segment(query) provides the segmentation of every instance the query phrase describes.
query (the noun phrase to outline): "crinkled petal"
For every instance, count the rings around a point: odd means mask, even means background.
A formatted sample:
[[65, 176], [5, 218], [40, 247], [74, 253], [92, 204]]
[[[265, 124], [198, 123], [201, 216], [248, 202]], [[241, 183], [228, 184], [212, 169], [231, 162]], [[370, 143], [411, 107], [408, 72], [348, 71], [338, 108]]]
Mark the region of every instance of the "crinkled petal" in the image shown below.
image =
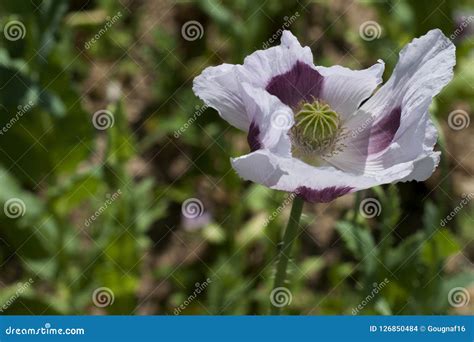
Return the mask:
[[241, 97], [241, 88], [236, 77], [236, 65], [227, 64], [223, 64], [218, 66], [206, 68], [201, 74], [194, 79], [193, 86], [194, 93], [204, 101], [209, 106], [217, 110], [221, 117], [235, 127], [245, 131], [248, 130], [250, 123], [246, 114], [244, 106]]
[[246, 112], [251, 123], [248, 133], [248, 140], [251, 150], [254, 151], [263, 148], [269, 149], [281, 155], [291, 156], [291, 145], [289, 137], [287, 133], [294, 123], [293, 113], [291, 109], [280, 101], [278, 98], [270, 94], [263, 89], [255, 87], [247, 83], [242, 83], [242, 97]]
[[[233, 167], [243, 179], [262, 184], [274, 189], [296, 193], [309, 202], [328, 202], [342, 195], [359, 190], [368, 188], [379, 182], [376, 178], [363, 175], [357, 175], [344, 172], [332, 167], [315, 167], [307, 164], [298, 159], [279, 156], [268, 150], [259, 150], [246, 155], [231, 160]], [[396, 173], [402, 177], [408, 174], [411, 170], [396, 170], [392, 169], [386, 171]]]
[[313, 57], [309, 47], [302, 47], [294, 35], [288, 31], [283, 31], [280, 45], [264, 50], [257, 51], [245, 58], [243, 65], [239, 65], [223, 64], [219, 66], [206, 68], [194, 81], [193, 90], [206, 104], [218, 111], [220, 116], [234, 126], [245, 131], [249, 130], [251, 123], [246, 115], [241, 93], [241, 83], [245, 82], [264, 89], [268, 84], [273, 76], [284, 74], [292, 68], [298, 61], [310, 66], [314, 69], [313, 63]]
[[338, 65], [330, 67], [325, 67], [319, 66], [315, 68], [324, 78], [321, 95], [322, 100], [326, 102], [345, 119], [355, 114], [361, 103], [372, 95], [377, 86], [382, 82], [382, 77], [384, 70], [384, 62], [380, 59], [378, 63], [366, 69], [360, 70], [352, 70]]
[[399, 178], [385, 178], [383, 182], [414, 180], [422, 181], [430, 176], [439, 163], [439, 153], [433, 151], [437, 138], [437, 133], [429, 116], [428, 108], [433, 99], [452, 78], [455, 61], [455, 46], [438, 30], [432, 30], [422, 37], [415, 39], [400, 52], [400, 59], [390, 79], [373, 97], [368, 100], [346, 124], [348, 132], [343, 151], [327, 159], [329, 163], [344, 170], [374, 176], [381, 173], [385, 170], [399, 164], [411, 165], [412, 172], [407, 176]]
[[374, 157], [369, 160], [372, 169], [382, 166], [387, 167], [398, 163], [409, 162], [413, 163], [413, 171], [408, 175], [399, 181], [408, 181], [412, 180], [421, 181], [428, 179], [435, 170], [439, 163], [440, 159], [440, 152], [434, 151], [434, 146], [437, 140], [438, 134], [436, 129], [429, 116], [428, 110], [418, 122], [407, 128], [403, 136], [410, 136], [412, 139], [401, 138], [393, 142], [387, 150], [382, 154]]
[[[389, 81], [361, 108], [378, 119], [375, 124], [383, 119], [383, 115], [390, 114], [394, 108], [400, 107], [399, 127], [394, 134], [392, 141], [407, 149], [399, 153], [400, 161], [414, 160], [424, 149], [425, 136], [429, 133], [435, 134], [429, 140], [431, 147], [436, 141], [436, 132], [429, 118], [429, 113], [428, 109], [433, 99], [452, 78], [455, 61], [455, 47], [451, 42], [440, 30], [436, 29], [428, 32], [425, 36], [415, 39], [400, 52], [400, 59]], [[375, 145], [373, 150], [379, 153], [379, 149]], [[421, 134], [423, 130], [425, 134]], [[378, 141], [386, 141], [382, 139]]]
[[243, 65], [239, 67], [239, 77], [242, 81], [247, 82], [257, 87], [265, 88], [274, 76], [282, 75], [290, 70], [298, 61], [311, 66], [313, 65], [313, 57], [309, 47], [302, 47], [295, 36], [289, 31], [283, 31], [281, 39], [281, 45], [262, 50], [257, 51], [246, 57]]

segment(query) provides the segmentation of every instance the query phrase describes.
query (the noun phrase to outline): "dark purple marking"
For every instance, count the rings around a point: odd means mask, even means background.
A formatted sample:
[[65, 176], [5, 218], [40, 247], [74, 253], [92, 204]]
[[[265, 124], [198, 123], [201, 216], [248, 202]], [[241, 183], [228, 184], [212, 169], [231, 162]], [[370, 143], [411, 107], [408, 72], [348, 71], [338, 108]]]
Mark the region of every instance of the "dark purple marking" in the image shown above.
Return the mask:
[[265, 88], [269, 93], [276, 96], [284, 103], [289, 106], [294, 108], [301, 101], [312, 102], [314, 98], [320, 98], [324, 78], [319, 72], [303, 62], [297, 61], [293, 67], [286, 73], [273, 77]]
[[249, 145], [252, 152], [261, 149], [262, 145], [259, 138], [260, 130], [260, 129], [257, 124], [253, 121], [252, 121], [249, 127], [247, 139], [247, 141]]
[[304, 186], [299, 186], [295, 191], [296, 194], [308, 202], [315, 203], [326, 203], [330, 202], [338, 197], [345, 195], [353, 189], [353, 187], [345, 186], [333, 186], [321, 189], [321, 190], [312, 189], [308, 187]]
[[400, 126], [401, 112], [401, 107], [399, 106], [390, 111], [389, 115], [384, 115], [380, 120], [373, 125], [370, 132], [370, 136], [368, 146], [368, 154], [374, 154], [382, 151], [388, 147], [391, 143], [397, 131]]

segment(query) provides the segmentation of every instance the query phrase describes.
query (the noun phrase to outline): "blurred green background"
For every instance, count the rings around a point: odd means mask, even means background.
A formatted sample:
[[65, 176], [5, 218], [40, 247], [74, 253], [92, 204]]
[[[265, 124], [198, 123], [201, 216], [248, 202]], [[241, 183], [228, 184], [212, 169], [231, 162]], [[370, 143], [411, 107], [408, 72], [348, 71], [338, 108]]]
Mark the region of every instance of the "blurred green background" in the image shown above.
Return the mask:
[[[277, 246], [290, 207], [279, 207], [288, 195], [240, 180], [230, 166], [229, 158], [248, 153], [245, 134], [234, 129], [194, 96], [191, 82], [206, 66], [224, 63], [242, 63], [244, 56], [267, 45], [273, 36], [278, 37], [282, 28], [289, 28], [303, 44], [311, 47], [317, 66], [338, 64], [357, 69], [368, 67], [381, 57], [386, 63], [384, 81], [388, 79], [403, 45], [433, 28], [440, 28], [457, 45], [457, 62], [454, 79], [435, 100], [431, 111], [441, 132], [438, 148], [443, 151], [441, 166], [426, 183], [406, 183], [380, 187], [354, 195], [345, 196], [329, 204], [305, 205], [302, 229], [296, 245], [287, 286], [293, 299], [283, 312], [290, 314], [474, 314], [474, 205], [468, 200], [445, 225], [440, 223], [474, 191], [473, 125], [453, 130], [448, 123], [449, 114], [456, 111], [468, 119], [474, 108], [474, 9], [471, 1], [281, 1], [225, 1], [97, 0], [93, 1], [1, 0], [0, 7], [0, 145], [0, 255], [0, 312], [9, 314], [267, 314]], [[364, 198], [375, 198], [382, 205], [378, 216], [369, 219], [359, 214], [357, 204]], [[182, 204], [189, 198], [202, 205], [198, 219], [188, 219], [182, 215]], [[363, 29], [369, 21], [376, 29], [375, 36], [364, 37]], [[97, 128], [97, 115], [105, 113], [105, 129]], [[185, 30], [192, 20], [195, 32]]]

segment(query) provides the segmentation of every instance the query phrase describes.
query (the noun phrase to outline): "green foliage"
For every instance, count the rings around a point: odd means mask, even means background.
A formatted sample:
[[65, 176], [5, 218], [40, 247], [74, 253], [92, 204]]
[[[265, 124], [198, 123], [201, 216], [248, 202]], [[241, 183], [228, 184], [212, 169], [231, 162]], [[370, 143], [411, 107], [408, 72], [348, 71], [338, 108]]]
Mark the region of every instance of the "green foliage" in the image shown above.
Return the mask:
[[[244, 57], [263, 46], [297, 12], [297, 20], [289, 26], [305, 45], [311, 45], [317, 65], [341, 64], [357, 69], [371, 65], [380, 57], [387, 62], [386, 77], [396, 64], [398, 50], [414, 37], [438, 26], [449, 36], [455, 28], [454, 15], [467, 9], [468, 1], [381, 1], [355, 2], [353, 12], [330, 1], [309, 2], [275, 1], [223, 1], [167, 2], [153, 1], [128, 2], [128, 9], [120, 1], [105, 0], [85, 2], [53, 0], [35, 1], [1, 0], [0, 5], [0, 128], [9, 128], [0, 135], [0, 205], [18, 198], [26, 209], [17, 219], [0, 214], [0, 308], [4, 314], [173, 314], [178, 307], [182, 314], [268, 314], [278, 245], [290, 210], [286, 194], [242, 181], [232, 169], [228, 159], [248, 152], [245, 134], [227, 125], [212, 108], [205, 108], [192, 92], [192, 79], [207, 66], [223, 63], [242, 63]], [[426, 314], [461, 313], [448, 303], [448, 293], [455, 287], [473, 288], [473, 206], [466, 206], [445, 228], [439, 224], [460, 201], [453, 187], [455, 166], [447, 149], [454, 138], [443, 136], [439, 143], [443, 153], [440, 176], [434, 176], [435, 183], [382, 186], [359, 194], [351, 211], [343, 201], [326, 205], [306, 205], [286, 284], [292, 295], [292, 304], [284, 309], [287, 314], [351, 314], [382, 281], [385, 286], [356, 314]], [[454, 80], [437, 99], [432, 112], [442, 130], [449, 112], [460, 106], [473, 113], [473, 36], [457, 37], [457, 65]], [[188, 227], [180, 209], [184, 200], [194, 197], [202, 201], [206, 219], [197, 227]], [[383, 25], [381, 39], [365, 42], [358, 34], [361, 12]], [[357, 211], [361, 198], [375, 197], [381, 204], [381, 214], [368, 220]], [[183, 23], [196, 19], [204, 26], [203, 38], [187, 42], [180, 33]], [[3, 29], [11, 21], [20, 21], [25, 27], [24, 39], [7, 40]], [[112, 114], [114, 124], [102, 131], [94, 126], [93, 117], [100, 109]], [[94, 291], [105, 287], [113, 293], [113, 304], [102, 306], [94, 303]], [[196, 285], [209, 281], [209, 285], [195, 298]], [[105, 24], [120, 13], [119, 19], [104, 31]], [[186, 126], [178, 138], [174, 133]], [[100, 33], [96, 42], [85, 46]]]

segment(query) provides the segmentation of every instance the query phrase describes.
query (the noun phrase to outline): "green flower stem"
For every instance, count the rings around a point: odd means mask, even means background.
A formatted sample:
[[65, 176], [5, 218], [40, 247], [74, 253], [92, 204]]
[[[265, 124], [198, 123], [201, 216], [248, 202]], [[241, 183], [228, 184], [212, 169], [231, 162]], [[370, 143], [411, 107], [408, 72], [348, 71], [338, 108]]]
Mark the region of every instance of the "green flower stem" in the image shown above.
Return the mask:
[[[273, 289], [284, 286], [287, 272], [287, 266], [290, 258], [292, 245], [297, 236], [299, 222], [304, 204], [304, 200], [300, 197], [296, 196], [293, 201], [292, 207], [289, 220], [284, 235], [281, 248], [279, 252]], [[280, 312], [280, 308], [276, 306], [272, 305], [271, 310], [271, 315], [278, 315]]]

